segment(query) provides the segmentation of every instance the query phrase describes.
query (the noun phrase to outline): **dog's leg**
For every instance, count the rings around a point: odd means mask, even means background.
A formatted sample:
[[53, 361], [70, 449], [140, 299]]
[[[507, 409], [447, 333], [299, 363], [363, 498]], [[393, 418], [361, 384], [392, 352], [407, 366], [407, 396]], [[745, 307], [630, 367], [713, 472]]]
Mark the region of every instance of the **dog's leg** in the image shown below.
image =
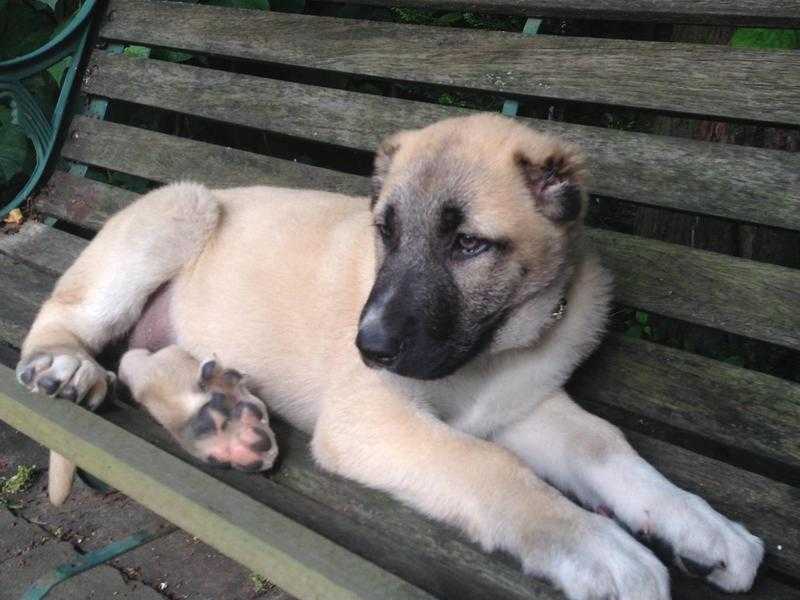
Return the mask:
[[[216, 227], [219, 216], [219, 206], [208, 190], [200, 185], [183, 183], [171, 185], [149, 193], [110, 219], [90, 244], [59, 280], [51, 296], [41, 308], [23, 344], [16, 376], [27, 388], [95, 408], [102, 400], [113, 377], [92, 358], [107, 343], [123, 335], [137, 320], [147, 299], [160, 285], [174, 277], [182, 267], [197, 256]], [[71, 482], [71, 470], [64, 468], [70, 463], [56, 459], [53, 464], [61, 466], [50, 471], [50, 497], [55, 504], [65, 500]]]
[[214, 358], [201, 363], [178, 346], [172, 345], [153, 353], [143, 349], [130, 350], [122, 358], [119, 369], [120, 380], [130, 387], [133, 397], [192, 455], [210, 464], [251, 472], [266, 470], [274, 464], [278, 451], [274, 434], [270, 428], [267, 407], [250, 392], [242, 375], [235, 370], [223, 368]]
[[565, 591], [569, 598], [580, 600], [615, 598], [630, 600], [668, 600], [669, 584], [666, 570], [655, 556], [610, 520], [581, 509], [538, 478], [512, 454], [497, 444], [467, 436], [411, 405], [402, 395], [397, 395], [374, 375], [377, 380], [367, 384], [353, 377], [335, 393], [326, 395], [313, 435], [312, 448], [316, 460], [324, 468], [372, 487], [386, 491], [427, 515], [459, 527], [488, 550], [501, 548], [519, 557], [527, 573], [547, 579]]
[[739, 524], [732, 522], [717, 512], [704, 500], [675, 486], [639, 456], [631, 447], [617, 428], [580, 408], [562, 391], [541, 403], [530, 417], [510, 426], [495, 436], [496, 441], [516, 454], [538, 474], [564, 491], [575, 495], [582, 503], [601, 512], [608, 511], [634, 533], [668, 544], [677, 565], [684, 570], [701, 575], [726, 591], [744, 591], [750, 588], [763, 555], [763, 543]]

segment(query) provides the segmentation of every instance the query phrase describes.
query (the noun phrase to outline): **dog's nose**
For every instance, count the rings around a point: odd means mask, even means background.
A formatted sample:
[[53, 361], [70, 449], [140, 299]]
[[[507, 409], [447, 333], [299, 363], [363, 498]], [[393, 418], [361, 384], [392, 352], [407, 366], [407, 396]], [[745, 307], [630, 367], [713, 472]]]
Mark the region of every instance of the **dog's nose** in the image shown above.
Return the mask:
[[377, 363], [384, 366], [392, 364], [398, 357], [402, 348], [402, 343], [399, 338], [390, 334], [385, 327], [378, 322], [367, 324], [363, 324], [359, 329], [356, 339], [356, 345], [361, 353], [365, 360]]

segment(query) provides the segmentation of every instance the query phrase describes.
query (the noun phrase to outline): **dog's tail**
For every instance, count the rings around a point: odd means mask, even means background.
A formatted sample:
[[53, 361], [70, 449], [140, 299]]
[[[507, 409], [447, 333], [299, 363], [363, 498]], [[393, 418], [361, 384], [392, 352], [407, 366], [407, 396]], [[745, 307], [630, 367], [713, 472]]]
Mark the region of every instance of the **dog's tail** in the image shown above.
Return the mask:
[[64, 502], [70, 493], [74, 476], [76, 469], [76, 465], [72, 461], [57, 453], [51, 450], [49, 462], [49, 473], [48, 493], [50, 501], [53, 505], [58, 506]]

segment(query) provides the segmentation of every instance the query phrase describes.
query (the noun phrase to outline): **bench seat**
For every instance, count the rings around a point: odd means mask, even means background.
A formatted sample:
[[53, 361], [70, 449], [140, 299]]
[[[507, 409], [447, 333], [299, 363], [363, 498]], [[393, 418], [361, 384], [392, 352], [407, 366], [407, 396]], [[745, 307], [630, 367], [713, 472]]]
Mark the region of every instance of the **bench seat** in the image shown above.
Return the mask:
[[[372, 150], [387, 133], [473, 111], [469, 109], [346, 89], [336, 79], [350, 75], [377, 85], [414, 84], [438, 91], [468, 91], [497, 99], [581, 103], [775, 126], [800, 126], [800, 54], [696, 45], [478, 31], [283, 13], [233, 10], [184, 3], [111, 0], [99, 28], [100, 47], [89, 55], [81, 88], [87, 98], [228, 127], [232, 136], [265, 135], [276, 150], [270, 153], [214, 144], [182, 132], [154, 130], [83, 114], [73, 117], [60, 154], [65, 162], [30, 202], [36, 214], [62, 223], [58, 228], [30, 220], [17, 235], [0, 237], [0, 356], [13, 356], [52, 285], [109, 216], [137, 198], [137, 193], [83, 176], [86, 168], [123, 174], [156, 184], [189, 178], [217, 187], [259, 184], [315, 188], [354, 194], [368, 193], [367, 168]], [[100, 415], [27, 395], [14, 385], [8, 368], [0, 366], [0, 418], [68, 456], [95, 475], [301, 598], [561, 598], [548, 586], [525, 577], [509, 556], [487, 555], [451, 529], [429, 521], [379, 493], [322, 472], [312, 464], [305, 435], [281, 423], [276, 427], [283, 458], [278, 470], [265, 477], [210, 470], [186, 457], [148, 416], [119, 402]], [[677, 349], [613, 333], [570, 382], [570, 390], [583, 406], [621, 426], [642, 455], [679, 485], [702, 496], [727, 515], [743, 521], [767, 543], [766, 569], [748, 598], [784, 600], [800, 596], [800, 384]], [[582, 145], [588, 155], [593, 196], [787, 230], [800, 231], [800, 154], [523, 117], [524, 122]], [[587, 233], [615, 274], [618, 304], [800, 352], [800, 274], [798, 270], [591, 227]], [[479, 9], [504, 14], [788, 26], [800, 24], [789, 2], [634, 2], [567, 0], [484, 0]], [[181, 50], [216, 59], [201, 67], [123, 55], [119, 43]], [[730, 597], [676, 573], [673, 598], [718, 599]], [[390, 5], [464, 10], [473, 2], [393, 0]], [[333, 148], [343, 156], [340, 162], [318, 158]], [[283, 533], [275, 537], [253, 515]]]

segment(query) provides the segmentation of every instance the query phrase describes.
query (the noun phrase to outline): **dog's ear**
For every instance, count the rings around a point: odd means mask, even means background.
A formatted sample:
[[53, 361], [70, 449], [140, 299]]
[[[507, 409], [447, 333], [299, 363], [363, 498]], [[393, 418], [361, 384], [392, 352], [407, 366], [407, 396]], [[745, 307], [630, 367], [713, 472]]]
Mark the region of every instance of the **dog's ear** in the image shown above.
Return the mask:
[[399, 132], [383, 140], [376, 151], [374, 161], [372, 180], [371, 185], [371, 207], [376, 204], [382, 189], [393, 159], [401, 144], [401, 139], [407, 132]]
[[538, 211], [552, 221], [559, 224], [568, 224], [580, 219], [583, 215], [586, 202], [586, 194], [584, 188], [584, 160], [575, 148], [568, 146], [559, 146], [556, 150], [545, 154], [541, 159], [521, 150], [514, 155], [514, 161], [522, 176], [533, 198]]

